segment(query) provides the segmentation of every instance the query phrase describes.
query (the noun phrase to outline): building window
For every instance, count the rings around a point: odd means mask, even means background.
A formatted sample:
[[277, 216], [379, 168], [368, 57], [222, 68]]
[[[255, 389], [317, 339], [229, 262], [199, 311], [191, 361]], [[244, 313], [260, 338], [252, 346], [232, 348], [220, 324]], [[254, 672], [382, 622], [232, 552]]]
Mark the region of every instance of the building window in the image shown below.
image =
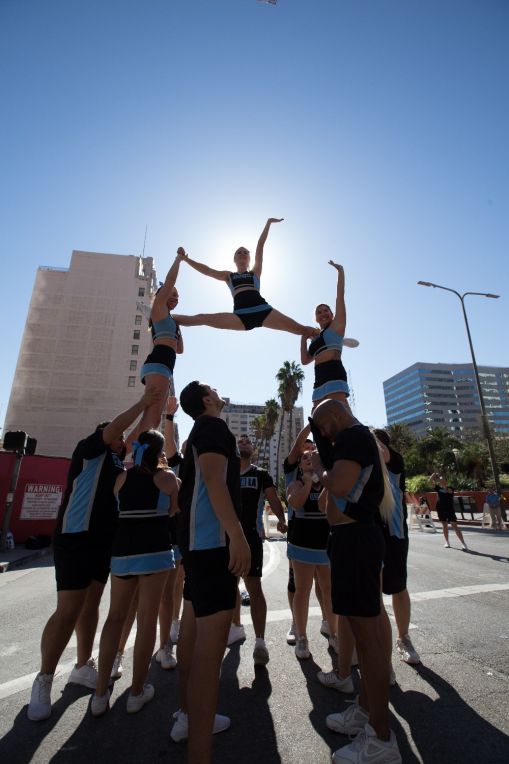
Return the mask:
[[138, 354], [139, 346], [137, 345], [132, 345], [131, 350], [132, 355], [136, 355]]
[[138, 297], [144, 297], [145, 295], [145, 288], [141, 287], [140, 287], [138, 291]]
[[134, 330], [133, 333], [133, 339], [138, 340], [140, 339], [140, 330]]
[[140, 315], [136, 315], [135, 318], [135, 324], [136, 326], [140, 326], [142, 323], [142, 316]]
[[128, 379], [128, 387], [135, 387], [136, 376], [129, 376]]
[[130, 363], [130, 371], [136, 371], [137, 369], [137, 361], [135, 360], [131, 360]]

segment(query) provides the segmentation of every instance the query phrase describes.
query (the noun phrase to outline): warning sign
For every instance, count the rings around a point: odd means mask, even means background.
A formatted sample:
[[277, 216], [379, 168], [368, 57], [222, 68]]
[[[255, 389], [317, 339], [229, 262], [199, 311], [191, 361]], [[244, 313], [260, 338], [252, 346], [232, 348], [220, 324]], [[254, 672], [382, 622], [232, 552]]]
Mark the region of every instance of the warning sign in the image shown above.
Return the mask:
[[20, 519], [29, 520], [56, 519], [61, 503], [64, 486], [56, 484], [26, 483], [25, 490], [20, 516]]

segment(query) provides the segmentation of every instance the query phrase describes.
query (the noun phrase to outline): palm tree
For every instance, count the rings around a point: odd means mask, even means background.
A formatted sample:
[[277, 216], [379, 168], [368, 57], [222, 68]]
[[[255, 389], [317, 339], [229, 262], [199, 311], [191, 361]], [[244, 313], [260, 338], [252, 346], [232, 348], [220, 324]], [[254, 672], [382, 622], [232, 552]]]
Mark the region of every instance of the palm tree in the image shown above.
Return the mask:
[[258, 451], [265, 436], [266, 421], [264, 414], [260, 414], [252, 419], [250, 425], [251, 430], [255, 440], [254, 446], [254, 450]]
[[[264, 459], [264, 467], [269, 470], [270, 464], [270, 443], [274, 435], [276, 426], [279, 416], [279, 405], [276, 399], [273, 398], [266, 401], [264, 413], [265, 421], [264, 436], [265, 440]], [[267, 458], [267, 449], [269, 449], [269, 454]]]
[[403, 455], [415, 444], [416, 439], [410, 427], [406, 424], [394, 423], [396, 424], [389, 425], [385, 428], [390, 438], [391, 446], [398, 452]]
[[276, 374], [276, 379], [279, 383], [278, 388], [278, 396], [280, 400], [282, 409], [278, 442], [277, 455], [277, 468], [276, 483], [279, 478], [280, 462], [280, 453], [281, 437], [285, 412], [288, 413], [288, 433], [289, 445], [292, 440], [292, 433], [293, 411], [297, 398], [302, 391], [302, 387], [304, 378], [304, 373], [300, 365], [294, 362], [285, 361]]

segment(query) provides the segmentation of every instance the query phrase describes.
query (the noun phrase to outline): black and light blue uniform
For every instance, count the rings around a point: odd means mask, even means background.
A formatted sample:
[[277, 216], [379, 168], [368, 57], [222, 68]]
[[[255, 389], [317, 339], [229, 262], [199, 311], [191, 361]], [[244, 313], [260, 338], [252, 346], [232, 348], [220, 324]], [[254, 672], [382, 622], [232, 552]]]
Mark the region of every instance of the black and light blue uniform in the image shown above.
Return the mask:
[[132, 467], [127, 473], [125, 481], [118, 493], [118, 511], [119, 521], [114, 537], [112, 550], [111, 569], [113, 575], [121, 576], [144, 575], [166, 571], [175, 567], [174, 559], [169, 530], [170, 496], [158, 488], [154, 481], [154, 476]]
[[[140, 371], [140, 378], [143, 384], [145, 384], [145, 378], [152, 374], [160, 374], [171, 380], [175, 364], [176, 354], [173, 348], [163, 344], [155, 344], [152, 351], [147, 357]], [[151, 329], [152, 337], [154, 342], [161, 339], [169, 339], [177, 341], [180, 339], [180, 330], [177, 323], [169, 313], [165, 318], [159, 321], [151, 321]]]
[[64, 496], [57, 518], [54, 540], [55, 573], [58, 591], [86, 589], [93, 580], [105, 584], [109, 576], [112, 542], [117, 522], [117, 505], [113, 490], [117, 476], [124, 471], [123, 461], [104, 443], [102, 430], [98, 430], [78, 443], [72, 455]]
[[315, 379], [312, 397], [312, 401], [318, 401], [333, 393], [343, 393], [348, 397], [349, 391], [347, 380], [347, 375], [341, 360], [341, 355], [344, 337], [328, 327], [321, 331], [319, 335], [313, 339], [308, 348], [309, 354], [316, 359], [325, 351], [334, 350], [339, 353], [340, 358], [319, 363], [315, 363]]
[[407, 562], [409, 546], [407, 520], [407, 510], [405, 497], [406, 485], [404, 460], [400, 454], [387, 445], [390, 456], [390, 460], [386, 464], [394, 500], [394, 510], [388, 523], [384, 524], [383, 529], [385, 541], [385, 547], [384, 564], [382, 572], [382, 589], [385, 594], [396, 594], [406, 589], [407, 583]]
[[329, 544], [329, 553], [331, 564], [331, 587], [333, 610], [337, 615], [369, 617], [379, 616], [380, 610], [380, 575], [385, 552], [385, 546], [380, 517], [379, 507], [384, 495], [384, 482], [378, 446], [369, 428], [359, 423], [344, 429], [336, 435], [332, 451], [332, 463], [343, 460], [357, 463], [360, 468], [359, 478], [346, 497], [335, 497], [336, 503], [348, 518], [356, 522], [336, 524], [332, 526]]
[[234, 272], [230, 273], [227, 282], [234, 299], [234, 314], [238, 316], [244, 325], [245, 329], [248, 330], [260, 327], [273, 308], [260, 296], [260, 278], [252, 271], [247, 271], [242, 273]]
[[177, 539], [182, 555], [185, 572], [184, 599], [191, 602], [196, 617], [204, 617], [223, 610], [234, 610], [237, 592], [237, 579], [229, 570], [229, 540], [213, 508], [200, 467], [200, 456], [207, 454], [219, 454], [226, 458], [224, 475], [225, 485], [235, 512], [240, 519], [241, 511], [240, 484], [240, 458], [235, 438], [224, 421], [217, 417], [203, 415], [197, 418], [188, 438], [184, 459], [179, 473], [182, 483], [179, 493], [179, 513], [177, 521]]
[[273, 480], [268, 471], [255, 465], [250, 465], [249, 469], [240, 474], [241, 500], [241, 525], [251, 550], [251, 567], [248, 576], [261, 577], [263, 566], [263, 547], [262, 536], [264, 531], [263, 520], [265, 501], [265, 489], [275, 486]]
[[124, 471], [123, 461], [103, 442], [102, 430], [98, 430], [78, 443], [72, 455], [63, 500], [58, 515], [56, 527], [56, 535], [67, 534], [77, 534], [90, 532], [99, 537], [112, 536], [117, 522], [117, 507], [113, 489], [117, 476]]
[[329, 559], [327, 553], [327, 549], [330, 527], [326, 517], [320, 510], [318, 506], [318, 499], [322, 490], [322, 484], [314, 481], [307, 499], [302, 507], [292, 507], [292, 512], [288, 522], [288, 539], [287, 554], [289, 559], [300, 562], [316, 565], [329, 565]]

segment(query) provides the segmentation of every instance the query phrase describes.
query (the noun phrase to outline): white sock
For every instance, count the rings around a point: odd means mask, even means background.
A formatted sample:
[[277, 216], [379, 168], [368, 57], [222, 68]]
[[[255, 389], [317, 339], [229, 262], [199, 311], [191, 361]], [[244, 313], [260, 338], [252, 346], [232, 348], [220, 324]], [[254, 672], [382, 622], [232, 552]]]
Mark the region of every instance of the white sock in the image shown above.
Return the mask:
[[255, 647], [265, 647], [265, 639], [262, 637], [256, 637], [255, 640]]

